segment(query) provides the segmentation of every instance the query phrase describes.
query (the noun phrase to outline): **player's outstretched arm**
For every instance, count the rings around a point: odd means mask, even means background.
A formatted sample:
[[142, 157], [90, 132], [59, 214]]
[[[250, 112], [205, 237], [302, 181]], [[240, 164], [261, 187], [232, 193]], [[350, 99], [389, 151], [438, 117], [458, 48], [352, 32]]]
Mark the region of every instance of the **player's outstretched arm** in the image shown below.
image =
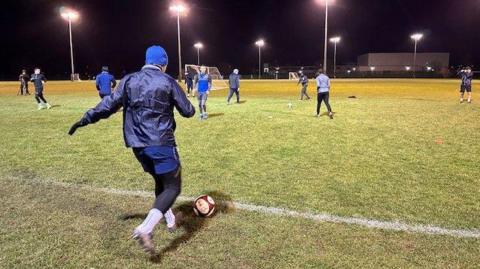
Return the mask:
[[85, 126], [89, 124], [95, 123], [102, 119], [106, 119], [116, 112], [122, 107], [123, 103], [125, 88], [125, 78], [120, 83], [117, 89], [113, 94], [102, 99], [102, 101], [94, 108], [87, 111], [82, 118], [71, 127], [68, 133], [70, 135], [74, 134], [78, 128]]
[[193, 117], [195, 114], [195, 109], [187, 97], [185, 93], [181, 88], [176, 81], [172, 79], [171, 81], [172, 89], [172, 94], [175, 108], [179, 111], [180, 115], [187, 118]]

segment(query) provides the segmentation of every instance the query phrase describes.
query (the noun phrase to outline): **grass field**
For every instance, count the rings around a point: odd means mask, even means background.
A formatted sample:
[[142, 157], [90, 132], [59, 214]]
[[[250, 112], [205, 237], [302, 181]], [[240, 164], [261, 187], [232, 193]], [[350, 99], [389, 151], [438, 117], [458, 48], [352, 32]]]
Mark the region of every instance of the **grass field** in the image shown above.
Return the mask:
[[[240, 210], [223, 210], [210, 220], [192, 218], [188, 203], [179, 202], [176, 208], [187, 216], [180, 230], [171, 236], [161, 229], [154, 236], [161, 256], [151, 260], [128, 238], [132, 230], [142, 219], [126, 215], [141, 216], [148, 211], [152, 199], [94, 191], [98, 188], [153, 191], [153, 182], [142, 170], [130, 151], [124, 148], [121, 131], [121, 113], [106, 121], [80, 129], [73, 138], [66, 135], [69, 127], [99, 101], [92, 83], [48, 82], [44, 95], [55, 108], [37, 112], [33, 97], [18, 97], [16, 83], [0, 83], [0, 132], [4, 141], [0, 150], [0, 267], [131, 268], [155, 267], [170, 268], [477, 268], [480, 263], [480, 239], [389, 231], [339, 223], [320, 223], [300, 218], [282, 217]], [[178, 118], [177, 140], [183, 164], [184, 185], [182, 195], [190, 197], [209, 192], [216, 198], [249, 204], [285, 208], [296, 211], [438, 226], [451, 229], [480, 229], [480, 102], [458, 104], [458, 81], [442, 80], [337, 80], [332, 83], [331, 103], [335, 114], [335, 120], [314, 117], [315, 101], [298, 101], [299, 90], [294, 82], [252, 81], [242, 83], [243, 104], [226, 106], [225, 91], [214, 92], [207, 103], [211, 117], [206, 121]], [[286, 105], [293, 102], [292, 110]]]

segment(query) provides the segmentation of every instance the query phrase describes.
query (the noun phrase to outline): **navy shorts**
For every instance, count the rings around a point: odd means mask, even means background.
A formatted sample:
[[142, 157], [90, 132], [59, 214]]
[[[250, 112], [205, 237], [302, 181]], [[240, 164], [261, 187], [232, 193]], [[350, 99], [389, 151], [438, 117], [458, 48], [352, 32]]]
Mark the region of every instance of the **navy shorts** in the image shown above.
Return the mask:
[[151, 147], [139, 148], [134, 148], [133, 151], [137, 159], [141, 164], [145, 172], [149, 173], [153, 175], [159, 175], [168, 173], [173, 171], [177, 169], [180, 165], [180, 161], [178, 153], [176, 147], [164, 146], [149, 146]]
[[463, 92], [468, 92], [468, 93], [472, 91], [472, 86], [470, 85], [461, 85], [460, 92], [465, 93]]

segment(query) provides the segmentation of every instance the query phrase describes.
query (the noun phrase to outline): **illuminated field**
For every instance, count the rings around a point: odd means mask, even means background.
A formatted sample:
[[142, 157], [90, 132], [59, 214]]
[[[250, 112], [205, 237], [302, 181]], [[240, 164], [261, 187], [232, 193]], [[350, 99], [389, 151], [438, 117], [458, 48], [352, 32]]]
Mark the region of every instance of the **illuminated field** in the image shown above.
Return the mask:
[[[183, 164], [184, 185], [182, 195], [190, 197], [207, 192], [215, 192], [236, 202], [294, 210], [298, 212], [325, 213], [346, 217], [360, 217], [378, 220], [433, 225], [451, 229], [480, 229], [480, 144], [479, 99], [470, 105], [458, 103], [458, 81], [443, 80], [333, 80], [331, 102], [335, 115], [334, 121], [327, 117], [315, 118], [315, 101], [298, 101], [299, 91], [294, 81], [246, 81], [241, 85], [242, 104], [226, 106], [226, 90], [213, 92], [207, 104], [211, 118], [205, 121], [178, 118], [177, 140]], [[99, 101], [93, 83], [48, 82], [44, 96], [55, 106], [52, 110], [37, 111], [33, 97], [16, 97], [17, 83], [0, 83], [0, 130], [4, 142], [0, 148], [1, 197], [0, 216], [0, 263], [9, 268], [14, 266], [71, 267], [148, 267], [151, 263], [128, 236], [140, 219], [123, 220], [119, 217], [128, 213], [146, 213], [152, 199], [92, 192], [82, 187], [152, 191], [154, 183], [141, 169], [130, 150], [124, 148], [121, 132], [121, 113], [111, 119], [79, 130], [73, 138], [66, 135], [69, 127]], [[480, 262], [480, 239], [388, 231], [343, 224], [320, 223], [300, 218], [281, 217], [241, 210], [217, 214], [215, 218], [202, 222], [193, 217], [177, 234], [169, 235], [162, 230], [155, 235], [159, 250], [171, 244], [185, 232], [188, 236], [164, 255], [160, 262], [163, 268], [225, 268], [418, 267], [473, 267]], [[315, 95], [312, 81], [309, 94]], [[53, 182], [74, 184], [60, 186]]]

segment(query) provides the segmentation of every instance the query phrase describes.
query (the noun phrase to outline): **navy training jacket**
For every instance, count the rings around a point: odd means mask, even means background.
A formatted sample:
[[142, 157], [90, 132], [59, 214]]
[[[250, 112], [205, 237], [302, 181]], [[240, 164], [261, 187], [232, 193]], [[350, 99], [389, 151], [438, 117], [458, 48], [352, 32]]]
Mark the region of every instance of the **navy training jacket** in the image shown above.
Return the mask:
[[158, 67], [151, 65], [146, 65], [138, 72], [125, 76], [121, 81], [115, 92], [111, 95], [106, 97], [94, 108], [86, 112], [81, 121], [85, 125], [94, 123], [107, 118], [119, 110], [123, 105], [123, 131], [125, 143], [127, 147], [138, 148], [152, 146], [176, 146], [174, 133], [176, 128], [176, 123], [174, 117], [174, 106], [182, 117], [194, 117], [195, 109], [186, 96], [184, 92], [174, 79], [161, 71]]

